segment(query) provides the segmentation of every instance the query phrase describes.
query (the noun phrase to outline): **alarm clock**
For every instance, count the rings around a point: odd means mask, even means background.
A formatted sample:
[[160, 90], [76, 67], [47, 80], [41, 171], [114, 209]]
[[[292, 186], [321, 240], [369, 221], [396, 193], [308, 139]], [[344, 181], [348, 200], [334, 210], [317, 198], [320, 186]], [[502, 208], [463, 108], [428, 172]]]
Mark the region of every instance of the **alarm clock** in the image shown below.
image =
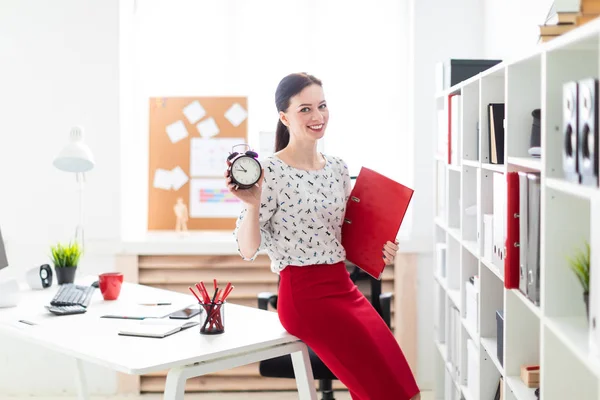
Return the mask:
[[[234, 151], [229, 155], [227, 159], [230, 163], [228, 170], [229, 170], [229, 175], [231, 179], [231, 183], [235, 185], [240, 189], [249, 189], [259, 182], [262, 172], [262, 167], [258, 159], [258, 154], [248, 149], [245, 153], [239, 153]], [[232, 149], [236, 147], [235, 145]]]

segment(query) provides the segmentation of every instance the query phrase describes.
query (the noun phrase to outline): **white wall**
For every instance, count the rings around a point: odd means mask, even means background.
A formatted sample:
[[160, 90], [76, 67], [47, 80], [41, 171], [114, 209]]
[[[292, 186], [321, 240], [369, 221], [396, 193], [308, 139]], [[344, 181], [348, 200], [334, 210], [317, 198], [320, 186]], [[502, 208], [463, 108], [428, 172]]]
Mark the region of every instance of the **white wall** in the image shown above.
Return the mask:
[[[274, 130], [278, 117], [274, 102], [275, 89], [280, 79], [291, 72], [306, 71], [322, 79], [331, 116], [324, 147], [326, 153], [341, 156], [346, 160], [352, 173], [357, 173], [363, 164], [412, 186], [412, 139], [405, 122], [407, 118], [407, 20], [406, 3], [393, 0], [381, 0], [367, 4], [358, 0], [345, 1], [340, 15], [340, 3], [335, 0], [282, 1], [276, 0], [230, 0], [215, 2], [191, 0], [166, 1], [160, 0], [146, 0], [138, 2], [133, 19], [133, 31], [129, 44], [132, 48], [131, 84], [133, 100], [126, 118], [131, 115], [131, 136], [125, 139], [123, 156], [134, 161], [123, 167], [123, 212], [131, 222], [124, 226], [124, 239], [135, 238], [144, 233], [147, 225], [148, 161], [148, 98], [164, 96], [247, 96], [249, 107], [248, 127], [250, 144], [258, 149], [257, 132]], [[405, 230], [410, 227], [410, 219], [402, 226]]]
[[[48, 246], [57, 241], [71, 240], [78, 218], [77, 187], [74, 176], [55, 169], [52, 165], [53, 158], [67, 142], [70, 129], [75, 124], [85, 128], [85, 139], [96, 157], [96, 168], [87, 175], [85, 228], [87, 247], [77, 274], [93, 274], [113, 268], [114, 260], [110, 250], [119, 239], [120, 221], [119, 143], [118, 0], [93, 1], [89, 0], [1, 0], [0, 5], [0, 147], [0, 227], [6, 240], [10, 267], [0, 272], [0, 279], [15, 277], [21, 279], [27, 269], [48, 262]], [[75, 392], [74, 385], [75, 371], [70, 359], [39, 348], [33, 349], [17, 340], [0, 337], [0, 392], [2, 396], [20, 393], [49, 395]], [[91, 390], [96, 393], [110, 393], [116, 390], [116, 374], [101, 368], [86, 364]]]
[[508, 60], [531, 51], [537, 45], [539, 36], [539, 25], [543, 25], [553, 0], [484, 0], [484, 56], [488, 58]]
[[[450, 58], [481, 58], [483, 54], [483, 8], [480, 0], [412, 0], [411, 4], [413, 25], [412, 32], [413, 84], [411, 91], [414, 137], [414, 180], [415, 184], [413, 237], [429, 241], [433, 245], [434, 194], [433, 167], [433, 152], [434, 148], [433, 133], [435, 129], [434, 121], [435, 67], [436, 63]], [[432, 254], [419, 255], [418, 294], [419, 330], [419, 357], [418, 372], [419, 380], [423, 388], [431, 388], [433, 380], [433, 296], [433, 259]]]

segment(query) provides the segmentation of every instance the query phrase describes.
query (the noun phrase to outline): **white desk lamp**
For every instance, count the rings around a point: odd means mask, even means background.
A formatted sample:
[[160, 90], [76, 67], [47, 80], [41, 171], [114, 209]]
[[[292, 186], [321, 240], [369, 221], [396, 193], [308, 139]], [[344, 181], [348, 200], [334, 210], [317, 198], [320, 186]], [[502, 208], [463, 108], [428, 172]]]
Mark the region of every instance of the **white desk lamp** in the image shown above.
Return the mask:
[[83, 128], [79, 127], [72, 127], [70, 134], [70, 142], [65, 146], [54, 160], [53, 165], [60, 170], [67, 172], [71, 172], [76, 174], [76, 179], [79, 185], [79, 223], [76, 229], [75, 237], [80, 243], [83, 249], [84, 245], [83, 218], [84, 212], [83, 190], [85, 179], [85, 173], [91, 170], [95, 165], [94, 157], [90, 149], [83, 141]]

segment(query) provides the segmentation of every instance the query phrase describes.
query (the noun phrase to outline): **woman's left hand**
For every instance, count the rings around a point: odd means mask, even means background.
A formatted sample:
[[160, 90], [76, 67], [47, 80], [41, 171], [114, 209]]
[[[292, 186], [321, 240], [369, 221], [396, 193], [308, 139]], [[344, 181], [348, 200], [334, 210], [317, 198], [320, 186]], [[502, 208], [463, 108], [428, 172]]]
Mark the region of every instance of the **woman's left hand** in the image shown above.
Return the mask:
[[383, 250], [383, 258], [386, 264], [386, 265], [390, 265], [394, 264], [395, 257], [397, 252], [399, 248], [397, 244], [399, 242], [393, 242], [389, 241], [384, 245]]

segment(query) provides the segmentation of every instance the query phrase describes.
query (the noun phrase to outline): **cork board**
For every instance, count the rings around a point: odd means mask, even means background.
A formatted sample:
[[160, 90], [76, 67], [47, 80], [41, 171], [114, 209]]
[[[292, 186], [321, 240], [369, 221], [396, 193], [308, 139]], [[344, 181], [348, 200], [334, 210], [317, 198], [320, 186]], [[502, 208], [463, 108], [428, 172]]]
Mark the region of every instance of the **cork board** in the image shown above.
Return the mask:
[[[227, 191], [223, 174], [226, 168], [226, 158], [230, 154], [232, 145], [247, 143], [247, 97], [152, 97], [149, 103], [149, 151], [148, 230], [175, 230], [177, 219], [173, 208], [180, 197], [188, 210], [189, 218], [187, 222], [187, 230], [232, 230], [242, 204]], [[235, 151], [244, 151], [245, 147], [237, 147]]]

